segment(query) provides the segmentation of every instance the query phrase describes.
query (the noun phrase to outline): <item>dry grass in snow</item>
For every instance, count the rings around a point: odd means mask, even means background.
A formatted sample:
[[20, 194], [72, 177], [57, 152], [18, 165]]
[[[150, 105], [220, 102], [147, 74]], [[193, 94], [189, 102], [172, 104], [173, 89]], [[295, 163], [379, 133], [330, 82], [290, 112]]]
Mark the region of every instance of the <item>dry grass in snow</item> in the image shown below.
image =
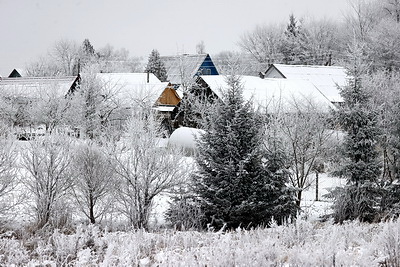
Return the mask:
[[182, 232], [165, 231], [157, 233], [150, 233], [143, 231], [113, 232], [101, 231], [96, 227], [81, 226], [77, 228], [75, 233], [66, 235], [59, 232], [55, 232], [46, 238], [40, 238], [16, 239], [3, 235], [0, 241], [0, 265], [5, 266], [36, 266], [40, 265], [53, 266], [380, 266], [397, 266], [400, 262], [400, 222], [395, 221], [377, 224], [364, 224], [357, 222], [351, 222], [341, 225], [334, 225], [328, 222], [323, 224], [298, 219], [296, 222], [282, 226], [273, 225], [269, 228], [249, 230], [238, 229], [231, 232], [196, 232], [192, 231]]

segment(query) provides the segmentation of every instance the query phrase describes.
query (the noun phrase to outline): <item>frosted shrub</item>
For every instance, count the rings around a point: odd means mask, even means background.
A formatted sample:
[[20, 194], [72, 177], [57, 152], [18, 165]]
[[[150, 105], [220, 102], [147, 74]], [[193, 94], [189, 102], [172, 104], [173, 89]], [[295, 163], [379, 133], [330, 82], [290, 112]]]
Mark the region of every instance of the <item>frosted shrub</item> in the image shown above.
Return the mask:
[[141, 262], [146, 262], [153, 257], [156, 251], [163, 247], [160, 244], [162, 239], [162, 235], [151, 234], [141, 230], [138, 231], [125, 233], [119, 232], [106, 234], [104, 237], [107, 243], [107, 247], [104, 252], [104, 258], [101, 266], [137, 266]]
[[[59, 218], [54, 221], [59, 224], [67, 220], [62, 219], [65, 215], [58, 213], [60, 203], [64, 202], [67, 193], [70, 189], [73, 183], [73, 170], [71, 169], [72, 155], [70, 148], [71, 146], [71, 140], [57, 135], [53, 135], [42, 139], [30, 142], [28, 148], [23, 151], [21, 158], [21, 168], [26, 172], [23, 176], [23, 183], [26, 187], [27, 191], [34, 200], [34, 209], [37, 222], [37, 230], [50, 225], [55, 216]], [[55, 228], [57, 225], [53, 225]]]
[[101, 233], [98, 227], [92, 226], [87, 227], [81, 226], [77, 226], [76, 233], [68, 235], [61, 233], [57, 230], [47, 239], [43, 238], [38, 241], [34, 241], [34, 247], [32, 251], [31, 256], [35, 261], [43, 264], [43, 262], [54, 262], [55, 265], [60, 266], [75, 265], [86, 257], [85, 250], [90, 250], [92, 257], [90, 258], [92, 262], [100, 262], [101, 258], [104, 253], [104, 246], [105, 244], [101, 238]]
[[378, 235], [376, 242], [380, 245], [377, 247], [381, 249], [380, 253], [382, 257], [379, 263], [383, 266], [400, 266], [400, 221], [394, 221], [396, 222], [391, 221], [383, 225], [382, 234]]
[[0, 239], [0, 266], [9, 266], [13, 264], [21, 266], [26, 265], [29, 260], [29, 254], [27, 250], [23, 247], [22, 243], [16, 240], [12, 239]]
[[285, 230], [282, 234], [283, 234], [282, 239], [284, 245], [290, 248], [296, 244], [303, 244], [307, 241], [309, 241], [313, 237], [315, 232], [313, 223], [310, 222], [305, 220], [300, 217], [292, 224], [287, 224]]

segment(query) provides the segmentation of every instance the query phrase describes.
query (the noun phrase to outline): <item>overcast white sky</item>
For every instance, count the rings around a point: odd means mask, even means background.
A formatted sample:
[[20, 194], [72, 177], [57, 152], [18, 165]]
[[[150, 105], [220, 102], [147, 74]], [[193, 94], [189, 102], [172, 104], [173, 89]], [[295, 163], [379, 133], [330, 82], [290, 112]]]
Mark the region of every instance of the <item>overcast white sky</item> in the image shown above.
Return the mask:
[[238, 50], [236, 43], [244, 32], [251, 30], [258, 24], [279, 23], [286, 23], [291, 12], [298, 18], [305, 16], [320, 18], [325, 17], [337, 20], [343, 19], [343, 13], [347, 10], [348, 0], [189, 0], [17, 0], [0, 0], [0, 24], [2, 28], [0, 40], [0, 76], [7, 76], [13, 68], [23, 68], [26, 63], [44, 54], [56, 41], [64, 38], [74, 40], [80, 43], [87, 37], [96, 49], [102, 47], [108, 43], [118, 49], [123, 47], [129, 50], [131, 56], [141, 56], [146, 58], [153, 48], [157, 48], [162, 55], [171, 55], [184, 52], [189, 53], [194, 53], [196, 44], [203, 40], [205, 44], [206, 51], [212, 55], [225, 50]]

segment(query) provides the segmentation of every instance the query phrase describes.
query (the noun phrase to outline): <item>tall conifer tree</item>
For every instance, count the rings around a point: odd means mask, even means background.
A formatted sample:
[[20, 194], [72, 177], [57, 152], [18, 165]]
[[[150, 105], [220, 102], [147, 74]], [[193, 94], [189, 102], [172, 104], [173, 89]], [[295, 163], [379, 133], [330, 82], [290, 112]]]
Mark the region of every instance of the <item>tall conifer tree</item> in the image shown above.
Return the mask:
[[362, 83], [362, 77], [365, 73], [366, 68], [362, 62], [362, 52], [357, 48], [353, 51], [354, 65], [349, 71], [350, 80], [348, 86], [341, 89], [341, 94], [344, 100], [344, 105], [338, 112], [339, 123], [343, 129], [347, 134], [344, 141], [343, 154], [345, 160], [339, 170], [336, 174], [348, 179], [348, 185], [335, 201], [335, 210], [336, 220], [340, 222], [344, 220], [353, 219], [357, 218], [364, 221], [371, 221], [376, 213], [375, 209], [376, 205], [376, 185], [380, 174], [381, 168], [378, 159], [378, 153], [376, 148], [379, 131], [377, 124], [378, 114], [368, 107], [370, 96]]
[[149, 56], [147, 65], [145, 69], [145, 72], [153, 73], [159, 80], [163, 82], [167, 81], [167, 74], [166, 69], [163, 62], [161, 60], [158, 50], [155, 49], [154, 48]]
[[264, 124], [261, 116], [253, 111], [251, 102], [245, 102], [242, 96], [242, 88], [239, 77], [229, 76], [228, 80], [229, 88], [222, 102], [211, 115], [209, 128], [198, 142], [198, 155], [196, 159], [199, 167], [197, 173], [194, 177], [195, 189], [201, 201], [201, 205], [208, 222], [217, 227], [222, 227], [225, 223], [228, 228], [255, 226], [267, 224], [273, 217], [279, 221], [295, 211], [294, 199], [286, 188], [287, 175], [284, 175], [281, 157], [278, 153], [268, 152], [264, 149], [263, 142]]

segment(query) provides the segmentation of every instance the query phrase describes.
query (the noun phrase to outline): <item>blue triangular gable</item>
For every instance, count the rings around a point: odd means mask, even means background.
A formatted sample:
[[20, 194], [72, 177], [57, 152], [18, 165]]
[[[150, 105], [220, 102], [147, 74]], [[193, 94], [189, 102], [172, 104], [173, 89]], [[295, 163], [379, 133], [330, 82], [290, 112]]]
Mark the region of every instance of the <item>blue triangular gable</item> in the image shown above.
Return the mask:
[[202, 64], [201, 64], [199, 69], [197, 75], [219, 75], [219, 74], [210, 56], [209, 57], [208, 53], [204, 60]]

